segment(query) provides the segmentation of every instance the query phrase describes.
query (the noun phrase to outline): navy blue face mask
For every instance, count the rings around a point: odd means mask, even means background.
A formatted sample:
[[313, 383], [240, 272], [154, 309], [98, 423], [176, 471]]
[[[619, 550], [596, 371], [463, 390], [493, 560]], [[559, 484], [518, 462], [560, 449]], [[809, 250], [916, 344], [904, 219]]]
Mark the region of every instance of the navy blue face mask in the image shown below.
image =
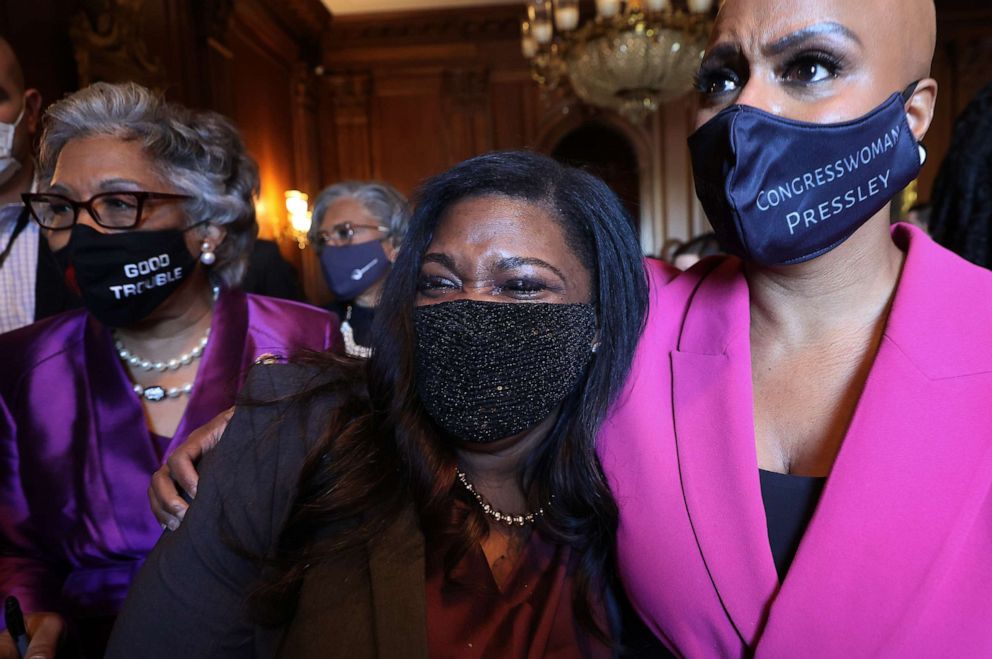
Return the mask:
[[339, 300], [352, 300], [381, 278], [389, 269], [391, 264], [380, 241], [374, 240], [368, 242], [344, 246], [324, 246], [320, 256], [321, 266], [330, 290]]
[[916, 82], [901, 94], [897, 93], [862, 118], [836, 124], [814, 124], [785, 119], [748, 106], [734, 105], [724, 109], [688, 138], [697, 195], [724, 249], [747, 260], [769, 265], [801, 263], [823, 254], [841, 244], [919, 174], [922, 152], [908, 125], [904, 104], [915, 90]]

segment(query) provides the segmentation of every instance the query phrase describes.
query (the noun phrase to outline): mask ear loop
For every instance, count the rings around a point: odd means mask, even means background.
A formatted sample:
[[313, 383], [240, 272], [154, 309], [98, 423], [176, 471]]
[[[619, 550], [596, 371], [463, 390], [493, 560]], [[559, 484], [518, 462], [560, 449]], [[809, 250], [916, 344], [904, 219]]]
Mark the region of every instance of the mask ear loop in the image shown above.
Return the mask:
[[[905, 103], [908, 103], [912, 97], [922, 79], [910, 83], [902, 93], [902, 97]], [[926, 148], [921, 142], [917, 143], [921, 167], [927, 161], [927, 152]]]
[[902, 95], [904, 102], [909, 102], [916, 90], [918, 86], [922, 79], [918, 79], [907, 86], [902, 93]]
[[13, 124], [13, 127], [16, 129], [20, 124], [23, 118], [26, 111], [26, 99], [22, 101], [22, 108], [17, 118]]
[[12, 154], [12, 150], [14, 145], [15, 133], [22, 120], [26, 110], [26, 101], [23, 101], [22, 108], [17, 118], [13, 124], [6, 124], [8, 128], [7, 132], [3, 139], [3, 142], [0, 146], [0, 151], [6, 151], [8, 156]]

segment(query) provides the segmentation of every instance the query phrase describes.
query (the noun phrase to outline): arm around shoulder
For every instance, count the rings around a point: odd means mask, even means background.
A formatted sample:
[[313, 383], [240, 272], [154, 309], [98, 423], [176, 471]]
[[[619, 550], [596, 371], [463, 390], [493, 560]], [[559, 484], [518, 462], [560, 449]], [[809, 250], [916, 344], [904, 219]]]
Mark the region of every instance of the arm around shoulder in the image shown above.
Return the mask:
[[249, 614], [247, 599], [261, 573], [258, 558], [268, 554], [291, 508], [299, 475], [310, 445], [307, 434], [316, 431], [325, 412], [313, 403], [305, 409], [290, 398], [313, 377], [313, 370], [277, 364], [252, 368], [244, 393], [250, 403], [238, 407], [216, 449], [204, 458], [197, 496], [178, 531], [164, 534], [134, 582], [111, 639], [107, 657], [238, 657], [254, 655], [259, 638]]

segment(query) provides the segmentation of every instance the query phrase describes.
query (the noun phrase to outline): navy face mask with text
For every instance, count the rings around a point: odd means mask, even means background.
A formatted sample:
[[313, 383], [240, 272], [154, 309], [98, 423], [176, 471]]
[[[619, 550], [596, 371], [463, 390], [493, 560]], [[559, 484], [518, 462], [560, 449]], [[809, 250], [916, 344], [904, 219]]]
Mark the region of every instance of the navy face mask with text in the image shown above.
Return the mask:
[[749, 106], [734, 105], [724, 109], [689, 137], [696, 193], [724, 249], [747, 260], [769, 265], [800, 263], [824, 254], [847, 239], [918, 175], [921, 165], [920, 150], [907, 121], [904, 102], [915, 88], [915, 82], [906, 92], [894, 94], [879, 107], [859, 119], [836, 124], [815, 124], [785, 119]]

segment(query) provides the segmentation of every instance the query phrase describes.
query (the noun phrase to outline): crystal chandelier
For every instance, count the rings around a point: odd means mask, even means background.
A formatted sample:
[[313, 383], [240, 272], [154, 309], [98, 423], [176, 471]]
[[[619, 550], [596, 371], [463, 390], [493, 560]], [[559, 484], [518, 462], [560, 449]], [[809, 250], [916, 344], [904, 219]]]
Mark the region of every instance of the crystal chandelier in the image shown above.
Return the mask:
[[531, 61], [533, 78], [548, 91], [568, 86], [576, 96], [591, 105], [617, 111], [632, 121], [639, 122], [665, 102], [676, 99], [689, 91], [712, 25], [713, 0], [677, 0], [643, 0], [596, 0], [596, 18], [581, 25], [578, 0], [527, 0], [527, 18], [521, 23], [522, 53]]

